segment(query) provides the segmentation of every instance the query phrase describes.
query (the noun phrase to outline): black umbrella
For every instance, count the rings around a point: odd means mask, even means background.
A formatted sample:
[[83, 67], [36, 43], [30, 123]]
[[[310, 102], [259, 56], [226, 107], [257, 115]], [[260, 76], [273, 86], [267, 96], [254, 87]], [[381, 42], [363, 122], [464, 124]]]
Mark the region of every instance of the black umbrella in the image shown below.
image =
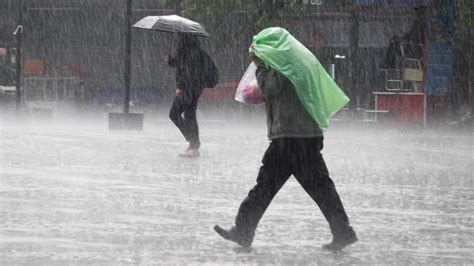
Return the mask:
[[168, 15], [164, 16], [148, 16], [143, 18], [132, 26], [136, 28], [150, 29], [159, 31], [170, 32], [175, 32], [188, 33], [196, 35], [204, 36], [208, 37], [210, 36], [206, 31], [203, 26], [199, 23], [176, 15]]

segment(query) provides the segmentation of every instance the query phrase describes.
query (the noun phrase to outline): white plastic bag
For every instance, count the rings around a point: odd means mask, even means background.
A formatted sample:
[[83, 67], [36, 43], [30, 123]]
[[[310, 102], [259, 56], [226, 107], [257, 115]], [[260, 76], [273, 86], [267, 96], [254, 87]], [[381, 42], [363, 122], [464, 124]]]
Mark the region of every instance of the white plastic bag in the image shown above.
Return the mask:
[[264, 98], [258, 85], [256, 77], [256, 69], [257, 69], [256, 65], [252, 62], [248, 67], [238, 85], [235, 96], [235, 100], [243, 103], [250, 104], [261, 104], [265, 102]]

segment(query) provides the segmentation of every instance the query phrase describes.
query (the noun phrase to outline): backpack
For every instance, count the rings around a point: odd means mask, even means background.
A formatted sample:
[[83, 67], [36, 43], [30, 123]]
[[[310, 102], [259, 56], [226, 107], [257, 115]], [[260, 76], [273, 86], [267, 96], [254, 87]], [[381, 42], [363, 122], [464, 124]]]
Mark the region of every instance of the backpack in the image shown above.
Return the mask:
[[219, 72], [215, 64], [208, 54], [206, 53], [202, 53], [204, 54], [203, 71], [202, 75], [203, 73], [202, 79], [204, 87], [208, 88], [212, 88], [216, 86], [218, 84], [219, 80]]

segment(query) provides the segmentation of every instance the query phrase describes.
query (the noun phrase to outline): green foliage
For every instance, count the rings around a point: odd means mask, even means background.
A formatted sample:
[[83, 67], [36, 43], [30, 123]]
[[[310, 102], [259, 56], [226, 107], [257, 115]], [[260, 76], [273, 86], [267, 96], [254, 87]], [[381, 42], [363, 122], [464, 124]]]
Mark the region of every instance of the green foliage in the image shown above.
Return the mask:
[[164, 5], [169, 8], [178, 9], [182, 11], [182, 16], [194, 16], [199, 15], [204, 16], [208, 16], [223, 12], [236, 10], [242, 6], [242, 0], [187, 0], [163, 0]]
[[[315, 0], [162, 0], [165, 6], [169, 8], [180, 10], [183, 16], [197, 19], [208, 27], [217, 31], [222, 27], [229, 24], [229, 14], [235, 13], [239, 13], [239, 16], [245, 17], [247, 23], [240, 24], [239, 27], [234, 29], [235, 34], [240, 35], [246, 32], [253, 32], [252, 29], [259, 28], [259, 29], [270, 26], [272, 21], [287, 15], [294, 15], [300, 18], [309, 7], [315, 7], [310, 3]], [[322, 8], [338, 8], [350, 6], [353, 0], [323, 0]]]
[[214, 15], [217, 13], [220, 13], [234, 10], [240, 7], [240, 2], [242, 1], [236, 0], [229, 0], [225, 1], [213, 0], [181, 0], [181, 6], [183, 10], [183, 15], [186, 16], [201, 14], [205, 16]]
[[197, 20], [206, 26], [206, 28], [211, 28], [217, 31], [225, 25], [229, 23], [228, 18], [228, 14], [241, 10], [244, 7], [243, 0], [171, 0], [162, 0], [165, 7], [175, 9], [181, 11], [182, 16]]

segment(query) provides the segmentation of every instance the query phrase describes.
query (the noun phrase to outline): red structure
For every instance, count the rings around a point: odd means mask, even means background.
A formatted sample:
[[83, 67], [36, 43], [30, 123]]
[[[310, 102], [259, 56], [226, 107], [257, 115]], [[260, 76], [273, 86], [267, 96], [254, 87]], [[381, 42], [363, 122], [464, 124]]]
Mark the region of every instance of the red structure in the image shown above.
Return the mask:
[[405, 93], [383, 92], [374, 92], [375, 100], [375, 106], [377, 111], [383, 111], [385, 112], [376, 113], [375, 116], [376, 122], [385, 119], [380, 118], [380, 114], [384, 114], [385, 117], [389, 117], [391, 118], [386, 120], [396, 124], [409, 125], [417, 124], [425, 126], [426, 125], [427, 109], [426, 93]]

